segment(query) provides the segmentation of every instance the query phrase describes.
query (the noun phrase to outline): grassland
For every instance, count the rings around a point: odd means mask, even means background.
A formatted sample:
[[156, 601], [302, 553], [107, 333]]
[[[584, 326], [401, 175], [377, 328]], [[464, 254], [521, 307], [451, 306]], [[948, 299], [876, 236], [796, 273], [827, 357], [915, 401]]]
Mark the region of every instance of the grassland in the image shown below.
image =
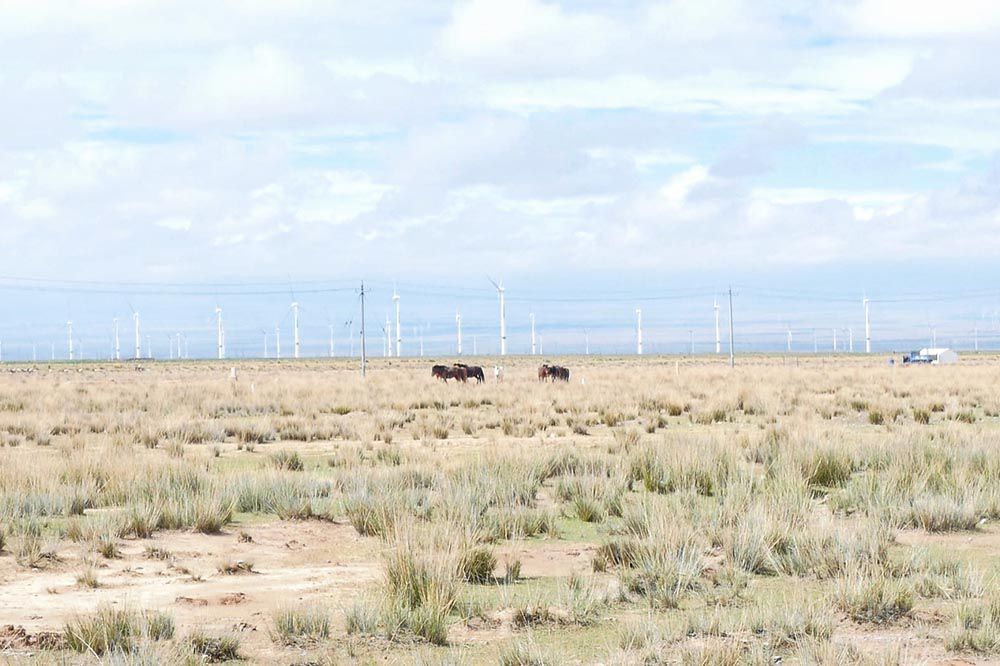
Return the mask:
[[430, 378], [431, 359], [374, 362], [366, 382], [346, 362], [238, 362], [239, 381], [229, 380], [229, 364], [195, 363], [55, 365], [0, 373], [0, 659], [16, 663], [303, 663], [664, 664], [809, 664], [994, 663], [1000, 658], [1000, 392], [995, 390], [1000, 358], [978, 355], [952, 367], [888, 368], [883, 358], [750, 357], [734, 370], [715, 359], [552, 358], [574, 370], [570, 384], [538, 383], [534, 359], [508, 358], [503, 384], [445, 385]]

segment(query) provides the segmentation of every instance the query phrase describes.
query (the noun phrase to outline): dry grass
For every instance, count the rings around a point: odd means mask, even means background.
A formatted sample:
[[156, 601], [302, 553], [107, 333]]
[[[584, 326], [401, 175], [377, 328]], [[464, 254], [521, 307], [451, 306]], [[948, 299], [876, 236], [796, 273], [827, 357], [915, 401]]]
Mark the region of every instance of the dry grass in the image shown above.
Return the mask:
[[[329, 521], [350, 526], [373, 553], [382, 581], [364, 588], [368, 601], [339, 610], [311, 600], [273, 610], [270, 647], [180, 625], [181, 640], [167, 617], [97, 608], [66, 625], [70, 648], [97, 652], [184, 655], [184, 659], [275, 658], [291, 661], [297, 649], [328, 651], [340, 660], [402, 659], [417, 643], [438, 645], [444, 660], [520, 664], [594, 660], [606, 663], [770, 663], [779, 656], [810, 663], [892, 663], [852, 643], [855, 633], [891, 623], [921, 655], [998, 652], [996, 605], [978, 601], [990, 589], [997, 559], [942, 553], [974, 536], [992, 538], [1000, 511], [1000, 401], [994, 389], [996, 358], [945, 368], [889, 368], [861, 357], [786, 363], [761, 356], [732, 371], [711, 359], [673, 360], [571, 359], [573, 383], [539, 384], [527, 359], [510, 359], [504, 385], [460, 386], [432, 382], [424, 362], [396, 360], [391, 368], [376, 365], [366, 383], [343, 363], [245, 364], [236, 385], [214, 363], [162, 365], [142, 374], [111, 366], [82, 366], [81, 370], [0, 377], [0, 562], [7, 580], [25, 580], [52, 567], [76, 572], [79, 588], [105, 594], [113, 578], [100, 569], [139, 550], [149, 565], [174, 566], [168, 536], [179, 531], [233, 541], [245, 521]], [[259, 576], [249, 561], [226, 556], [213, 574], [246, 586]], [[909, 630], [911, 616], [923, 608], [955, 613], [955, 625]], [[619, 640], [607, 637], [612, 621], [647, 616], [641, 630], [626, 621]], [[469, 639], [467, 624], [476, 618], [491, 637]], [[165, 545], [133, 545], [136, 540], [161, 539]]]

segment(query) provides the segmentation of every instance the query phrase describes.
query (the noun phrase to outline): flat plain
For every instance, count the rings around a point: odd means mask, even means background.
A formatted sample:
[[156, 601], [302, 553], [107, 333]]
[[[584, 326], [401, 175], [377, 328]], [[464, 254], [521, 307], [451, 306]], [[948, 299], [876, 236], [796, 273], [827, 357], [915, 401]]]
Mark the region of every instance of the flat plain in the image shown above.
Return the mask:
[[375, 359], [363, 381], [354, 362], [340, 360], [4, 366], [0, 382], [0, 660], [16, 663], [186, 663], [729, 664], [822, 664], [997, 663], [1000, 658], [1000, 404], [998, 356], [969, 354], [953, 367], [889, 367], [884, 356], [749, 356], [733, 370], [720, 357], [553, 357], [572, 371], [569, 383], [537, 381], [538, 357], [505, 358], [504, 382], [494, 382], [488, 358], [486, 384], [445, 384], [430, 377], [431, 364], [455, 359]]

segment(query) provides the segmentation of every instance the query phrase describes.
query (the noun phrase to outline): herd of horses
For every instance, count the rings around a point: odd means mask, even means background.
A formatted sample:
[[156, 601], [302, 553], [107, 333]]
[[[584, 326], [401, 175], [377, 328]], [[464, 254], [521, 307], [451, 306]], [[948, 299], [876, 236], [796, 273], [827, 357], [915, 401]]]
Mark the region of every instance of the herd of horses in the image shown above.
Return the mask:
[[561, 366], [544, 364], [538, 368], [538, 377], [539, 381], [545, 381], [550, 379], [554, 382], [558, 380], [569, 382], [570, 376], [570, 371], [566, 368]]
[[448, 379], [454, 379], [464, 383], [473, 378], [477, 383], [481, 383], [485, 381], [485, 375], [481, 366], [469, 366], [465, 364], [457, 363], [451, 366], [437, 365], [432, 366], [432, 376], [441, 379], [447, 384]]
[[[433, 365], [432, 370], [432, 377], [440, 379], [446, 383], [450, 379], [465, 383], [472, 378], [479, 383], [485, 382], [485, 375], [482, 367], [456, 363], [452, 366], [442, 365]], [[538, 368], [538, 381], [545, 381], [551, 379], [553, 382], [559, 380], [568, 382], [570, 378], [570, 372], [566, 367], [544, 364]], [[502, 377], [502, 369], [494, 368], [494, 374], [499, 382]]]

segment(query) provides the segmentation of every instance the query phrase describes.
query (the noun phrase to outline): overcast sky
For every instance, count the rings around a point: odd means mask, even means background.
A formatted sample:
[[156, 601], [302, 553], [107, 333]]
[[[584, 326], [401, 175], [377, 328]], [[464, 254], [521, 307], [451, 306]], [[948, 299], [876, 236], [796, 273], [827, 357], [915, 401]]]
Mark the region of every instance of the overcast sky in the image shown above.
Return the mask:
[[1000, 3], [990, 0], [669, 0], [665, 1], [405, 0], [174, 0], [4, 0], [0, 5], [0, 273], [10, 276], [179, 282], [243, 279], [376, 279], [418, 282], [530, 276], [559, 287], [627, 270], [637, 281], [695, 273], [718, 284], [759, 273], [806, 276], [824, 290], [877, 288], [840, 275], [865, 266], [899, 264], [916, 279], [928, 279], [919, 266], [944, 267], [938, 280], [948, 286], [963, 267], [989, 271], [1000, 250]]

